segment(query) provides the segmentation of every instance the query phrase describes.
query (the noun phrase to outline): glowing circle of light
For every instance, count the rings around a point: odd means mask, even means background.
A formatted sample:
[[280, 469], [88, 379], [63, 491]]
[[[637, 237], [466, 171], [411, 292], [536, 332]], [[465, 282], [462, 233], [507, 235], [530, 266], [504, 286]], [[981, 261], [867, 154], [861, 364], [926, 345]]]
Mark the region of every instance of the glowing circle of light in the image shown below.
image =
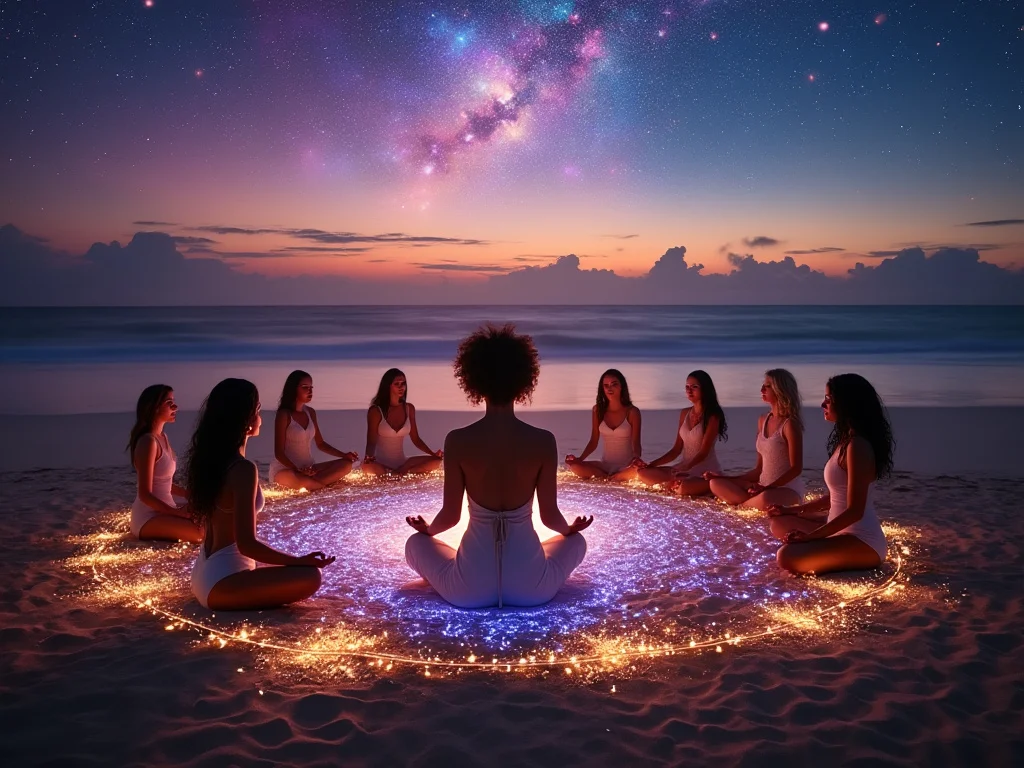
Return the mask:
[[[68, 567], [93, 576], [103, 596], [148, 610], [162, 619], [166, 630], [189, 629], [200, 631], [214, 647], [245, 644], [309, 665], [359, 664], [386, 671], [398, 663], [439, 670], [565, 669], [569, 673], [613, 669], [637, 659], [727, 647], [788, 632], [819, 632], [845, 629], [849, 608], [872, 605], [904, 589], [902, 568], [907, 546], [891, 546], [889, 564], [882, 571], [854, 579], [795, 579], [780, 571], [773, 560], [779, 544], [769, 534], [763, 518], [707, 501], [684, 500], [644, 490], [598, 483], [560, 482], [560, 506], [566, 517], [594, 513], [596, 522], [587, 532], [588, 556], [552, 602], [535, 608], [467, 610], [452, 607], [421, 583], [404, 562], [404, 542], [412, 532], [404, 522], [406, 515], [434, 515], [441, 495], [440, 476], [396, 482], [358, 481], [320, 494], [268, 492], [268, 504], [259, 521], [259, 536], [276, 548], [300, 554], [320, 548], [339, 557], [323, 574], [323, 585], [315, 598], [294, 608], [260, 613], [256, 622], [202, 610], [190, 595], [189, 575], [195, 549], [188, 545], [158, 547], [133, 541], [109, 528], [81, 538], [82, 553], [68, 561]], [[469, 522], [465, 512], [458, 526], [440, 537], [455, 547]], [[543, 539], [550, 535], [534, 510], [534, 525]]]

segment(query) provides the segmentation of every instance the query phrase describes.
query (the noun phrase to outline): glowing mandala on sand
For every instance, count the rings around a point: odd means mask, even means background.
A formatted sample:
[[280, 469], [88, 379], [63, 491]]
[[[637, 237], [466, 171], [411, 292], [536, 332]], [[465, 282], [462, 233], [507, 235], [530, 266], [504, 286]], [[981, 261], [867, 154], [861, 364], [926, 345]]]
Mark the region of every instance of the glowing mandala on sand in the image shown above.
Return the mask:
[[[396, 482], [359, 482], [317, 494], [268, 492], [268, 503], [259, 520], [259, 536], [278, 549], [297, 554], [319, 549], [338, 556], [337, 562], [323, 571], [323, 587], [312, 600], [285, 610], [240, 614], [212, 614], [193, 600], [188, 579], [195, 551], [191, 546], [148, 545], [133, 541], [121, 532], [109, 530], [81, 538], [84, 550], [68, 566], [94, 576], [102, 595], [144, 608], [165, 619], [166, 629], [199, 629], [212, 644], [246, 643], [306, 664], [346, 671], [408, 663], [434, 670], [564, 668], [567, 673], [590, 672], [632, 663], [635, 659], [703, 649], [721, 652], [724, 646], [795, 631], [834, 631], [850, 624], [852, 607], [869, 607], [904, 588], [903, 558], [910, 550], [891, 539], [890, 559], [884, 569], [854, 578], [795, 579], [780, 570], [774, 561], [779, 542], [770, 536], [761, 513], [742, 513], [711, 501], [680, 499], [646, 490], [561, 479], [558, 500], [564, 515], [595, 514], [595, 523], [586, 533], [588, 556], [553, 601], [541, 607], [465, 610], [449, 605], [414, 575], [404, 560], [404, 542], [412, 532], [405, 522], [406, 515], [433, 516], [439, 507], [442, 480], [435, 476]], [[469, 520], [465, 511], [460, 525], [440, 537], [455, 547]], [[543, 527], [535, 511], [534, 524], [543, 539], [552, 534]]]

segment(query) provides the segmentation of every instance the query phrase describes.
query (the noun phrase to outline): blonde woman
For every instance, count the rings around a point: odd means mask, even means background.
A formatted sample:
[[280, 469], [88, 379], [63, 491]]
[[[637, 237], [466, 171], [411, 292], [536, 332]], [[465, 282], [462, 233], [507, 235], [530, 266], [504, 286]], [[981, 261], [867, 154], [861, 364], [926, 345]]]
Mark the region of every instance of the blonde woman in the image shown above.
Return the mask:
[[800, 408], [800, 397], [796, 380], [790, 372], [784, 369], [767, 370], [761, 388], [762, 400], [771, 407], [770, 412], [759, 418], [756, 448], [758, 456], [756, 467], [740, 475], [726, 475], [709, 471], [703, 475], [709, 482], [711, 492], [720, 499], [731, 504], [760, 509], [775, 505], [782, 506], [797, 504], [803, 499], [804, 485], [801, 476], [803, 465], [803, 427]]

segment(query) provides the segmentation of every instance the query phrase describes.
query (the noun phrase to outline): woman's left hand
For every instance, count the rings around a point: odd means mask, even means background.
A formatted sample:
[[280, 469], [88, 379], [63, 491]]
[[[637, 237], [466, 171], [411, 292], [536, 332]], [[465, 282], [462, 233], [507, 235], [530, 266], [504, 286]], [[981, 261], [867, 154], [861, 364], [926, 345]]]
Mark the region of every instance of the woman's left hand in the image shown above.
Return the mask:
[[649, 467], [649, 464], [640, 457], [636, 457], [631, 461], [629, 466], [633, 467], [637, 469], [644, 469]]
[[798, 530], [794, 530], [789, 533], [786, 538], [786, 543], [797, 543], [810, 541], [815, 539], [812, 535], [806, 532]]
[[435, 451], [434, 451], [432, 455], [433, 455], [440, 459], [443, 459], [444, 455], [444, 453], [443, 449], [439, 449]]
[[759, 483], [752, 483], [747, 490], [750, 495], [754, 496], [758, 495], [764, 491], [765, 487]]
[[343, 458], [348, 460], [354, 462], [358, 461], [359, 457], [358, 453], [350, 451], [343, 454]]
[[429, 535], [428, 525], [422, 517], [418, 515], [417, 517], [407, 516], [406, 518], [406, 522], [419, 533]]

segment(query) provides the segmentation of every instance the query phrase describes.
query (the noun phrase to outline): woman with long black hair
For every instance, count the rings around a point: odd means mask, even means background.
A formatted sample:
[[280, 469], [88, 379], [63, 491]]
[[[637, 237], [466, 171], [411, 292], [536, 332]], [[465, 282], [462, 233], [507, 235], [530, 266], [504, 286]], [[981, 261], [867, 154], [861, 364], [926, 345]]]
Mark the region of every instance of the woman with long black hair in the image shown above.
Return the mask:
[[[336, 482], [349, 473], [358, 455], [353, 452], [344, 452], [327, 443], [321, 432], [315, 410], [308, 405], [313, 399], [313, 378], [303, 370], [294, 370], [286, 379], [275, 417], [274, 434], [274, 460], [270, 463], [270, 481], [291, 489], [319, 490]], [[315, 462], [312, 453], [314, 443], [321, 452], [337, 458], [329, 461]]]
[[[262, 423], [258, 391], [251, 382], [241, 379], [225, 379], [216, 385], [202, 406], [186, 460], [190, 500], [194, 518], [204, 531], [204, 537], [192, 573], [192, 591], [202, 606], [216, 610], [250, 610], [277, 607], [307, 598], [316, 592], [321, 582], [320, 569], [335, 561], [320, 551], [298, 557], [279, 552], [256, 538], [256, 518], [264, 503], [256, 465], [244, 457], [248, 438], [258, 435]], [[279, 567], [257, 567], [257, 563]]]
[[[440, 468], [443, 457], [443, 450], [432, 450], [419, 435], [414, 404], [407, 401], [408, 386], [406, 376], [400, 369], [392, 368], [384, 373], [367, 413], [367, 434], [364, 460], [361, 468], [364, 473], [374, 475], [399, 475], [428, 473]], [[404, 451], [404, 444], [406, 436], [425, 454], [407, 457]]]
[[787, 543], [778, 550], [777, 559], [780, 566], [797, 574], [878, 568], [887, 555], [887, 543], [874, 507], [873, 493], [876, 480], [887, 477], [893, 468], [894, 439], [884, 405], [872, 385], [858, 374], [841, 374], [828, 380], [822, 405], [824, 418], [834, 424], [828, 443], [829, 459], [823, 472], [828, 494], [805, 504], [769, 507], [772, 532]]
[[172, 387], [162, 384], [147, 386], [137, 401], [136, 418], [127, 447], [137, 476], [137, 494], [131, 508], [130, 528], [133, 535], [142, 540], [201, 541], [202, 530], [193, 523], [187, 505], [179, 506], [173, 497], [188, 499], [188, 491], [173, 482], [177, 466], [177, 457], [164, 430], [165, 425], [176, 422], [177, 407]]
[[[642, 454], [641, 431], [642, 420], [640, 410], [632, 403], [626, 378], [617, 369], [609, 369], [602, 374], [598, 384], [596, 402], [592, 409], [592, 423], [590, 439], [580, 455], [568, 454], [565, 458], [566, 467], [582, 479], [599, 478], [621, 481], [636, 478], [636, 463]], [[586, 459], [598, 446], [602, 442], [602, 458], [598, 461]]]
[[[727, 422], [711, 376], [702, 370], [695, 370], [689, 374], [685, 382], [685, 394], [691, 405], [680, 412], [679, 425], [674, 445], [665, 454], [649, 463], [638, 463], [637, 478], [646, 484], [671, 488], [681, 495], [702, 495], [710, 492], [710, 482], [702, 476], [704, 472], [721, 472], [721, 468], [715, 449], [716, 441], [727, 439]], [[670, 465], [681, 453], [683, 458], [674, 465]]]

